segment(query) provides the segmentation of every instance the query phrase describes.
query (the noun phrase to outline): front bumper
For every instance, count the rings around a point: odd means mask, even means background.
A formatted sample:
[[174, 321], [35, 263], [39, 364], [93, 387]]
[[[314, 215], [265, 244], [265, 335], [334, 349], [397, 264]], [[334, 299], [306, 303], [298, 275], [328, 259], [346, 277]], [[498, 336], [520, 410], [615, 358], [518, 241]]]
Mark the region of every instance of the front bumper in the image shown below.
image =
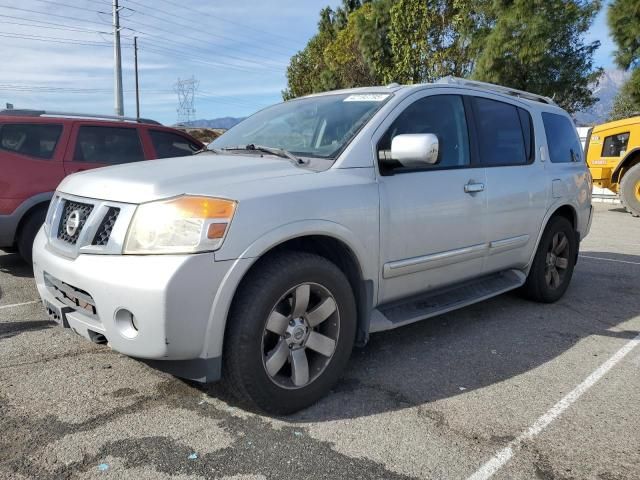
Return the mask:
[[[209, 327], [212, 323], [224, 326], [224, 321], [212, 322], [214, 299], [233, 262], [215, 262], [213, 253], [186, 255], [151, 255], [147, 256], [82, 254], [73, 259], [56, 254], [48, 244], [43, 229], [35, 239], [33, 252], [34, 273], [39, 293], [46, 307], [48, 302], [62, 312], [62, 323], [88, 339], [106, 340], [112, 349], [127, 355], [141, 359], [171, 361], [164, 363], [169, 371], [177, 375], [201, 380], [200, 374], [191, 372], [197, 366], [209, 368], [205, 381], [215, 380], [211, 368], [219, 370], [219, 354], [212, 358], [207, 355], [207, 343], [211, 335], [222, 336], [223, 332]], [[136, 329], [132, 329], [121, 312], [123, 308], [134, 314]]]

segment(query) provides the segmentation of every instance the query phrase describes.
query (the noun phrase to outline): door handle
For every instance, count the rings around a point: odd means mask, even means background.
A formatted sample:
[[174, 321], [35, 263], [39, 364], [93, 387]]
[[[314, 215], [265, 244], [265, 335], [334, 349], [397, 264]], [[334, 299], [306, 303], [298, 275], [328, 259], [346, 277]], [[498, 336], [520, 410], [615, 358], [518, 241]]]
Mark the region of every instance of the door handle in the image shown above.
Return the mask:
[[474, 183], [468, 182], [470, 183], [465, 184], [464, 189], [465, 193], [476, 193], [484, 191], [485, 185], [482, 183]]

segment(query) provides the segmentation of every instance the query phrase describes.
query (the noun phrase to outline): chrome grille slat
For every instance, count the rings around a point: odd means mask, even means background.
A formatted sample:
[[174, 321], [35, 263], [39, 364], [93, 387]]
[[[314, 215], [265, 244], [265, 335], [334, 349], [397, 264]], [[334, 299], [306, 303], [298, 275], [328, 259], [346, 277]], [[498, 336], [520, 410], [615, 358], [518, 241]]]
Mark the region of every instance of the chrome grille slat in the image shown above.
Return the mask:
[[103, 246], [107, 244], [111, 235], [114, 226], [120, 212], [120, 209], [116, 207], [109, 207], [96, 233], [92, 242], [92, 245]]

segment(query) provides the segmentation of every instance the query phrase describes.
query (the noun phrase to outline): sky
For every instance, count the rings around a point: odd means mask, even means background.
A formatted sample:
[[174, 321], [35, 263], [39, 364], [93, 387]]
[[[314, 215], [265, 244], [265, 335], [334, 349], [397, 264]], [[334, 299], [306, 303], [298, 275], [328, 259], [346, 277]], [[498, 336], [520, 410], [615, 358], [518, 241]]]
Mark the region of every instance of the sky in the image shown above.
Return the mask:
[[[174, 85], [178, 79], [194, 78], [199, 82], [195, 100], [196, 118], [240, 117], [250, 114], [263, 107], [281, 100], [281, 92], [286, 86], [285, 70], [291, 55], [303, 48], [316, 29], [319, 10], [326, 5], [337, 6], [339, 0], [210, 0], [205, 2], [193, 0], [120, 0], [121, 14], [123, 84], [125, 115], [135, 116], [133, 36], [138, 36], [141, 116], [169, 124], [176, 123], [178, 100]], [[0, 108], [9, 101], [17, 108], [31, 108], [88, 113], [114, 114], [113, 75], [113, 56], [110, 0], [0, 0], [0, 47], [5, 62], [0, 72]], [[602, 45], [595, 56], [596, 67], [613, 68], [612, 55], [615, 46], [609, 37], [604, 10], [599, 14], [587, 36], [587, 41], [600, 40]]]

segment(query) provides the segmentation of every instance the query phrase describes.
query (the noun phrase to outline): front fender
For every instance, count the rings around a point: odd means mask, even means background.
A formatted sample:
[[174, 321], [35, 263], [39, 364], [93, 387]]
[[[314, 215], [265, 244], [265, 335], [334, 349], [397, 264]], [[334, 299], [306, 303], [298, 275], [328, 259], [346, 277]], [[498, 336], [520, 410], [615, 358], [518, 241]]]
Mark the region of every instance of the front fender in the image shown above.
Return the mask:
[[367, 249], [355, 233], [344, 226], [335, 222], [317, 219], [319, 220], [301, 220], [282, 225], [270, 231], [256, 239], [247, 247], [237, 259], [222, 259], [216, 253], [216, 263], [229, 263], [229, 267], [216, 293], [208, 322], [203, 358], [217, 357], [222, 355], [225, 328], [230, 307], [238, 287], [243, 278], [256, 261], [273, 248], [291, 239], [314, 235], [330, 237], [342, 242], [350, 248], [359, 263], [364, 280], [372, 281], [374, 287], [373, 298], [376, 298], [377, 284], [377, 272], [375, 267], [378, 263], [375, 249]]
[[620, 179], [619, 176], [623, 168], [625, 168], [631, 160], [631, 157], [637, 155], [635, 154], [640, 154], [640, 147], [636, 147], [629, 151], [625, 155], [615, 168], [612, 173], [611, 178], [613, 183], [619, 183]]

